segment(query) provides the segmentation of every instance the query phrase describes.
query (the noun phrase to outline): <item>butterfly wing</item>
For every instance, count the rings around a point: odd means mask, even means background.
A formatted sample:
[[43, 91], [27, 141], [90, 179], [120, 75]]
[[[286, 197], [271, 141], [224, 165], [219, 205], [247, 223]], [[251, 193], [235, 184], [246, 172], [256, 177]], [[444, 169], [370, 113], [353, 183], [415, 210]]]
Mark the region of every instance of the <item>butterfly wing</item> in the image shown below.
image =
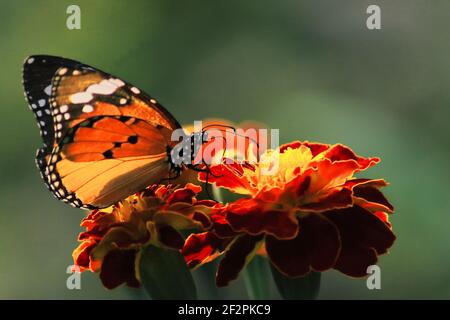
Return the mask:
[[167, 148], [174, 144], [170, 140], [172, 131], [181, 127], [171, 114], [152, 98], [136, 87], [102, 71], [76, 61], [52, 56], [31, 56], [26, 59], [24, 65], [24, 89], [28, 102], [38, 121], [44, 145], [37, 153], [36, 161], [46, 184], [56, 197], [75, 206], [89, 209], [108, 206], [166, 177], [169, 172], [169, 164], [167, 160]]

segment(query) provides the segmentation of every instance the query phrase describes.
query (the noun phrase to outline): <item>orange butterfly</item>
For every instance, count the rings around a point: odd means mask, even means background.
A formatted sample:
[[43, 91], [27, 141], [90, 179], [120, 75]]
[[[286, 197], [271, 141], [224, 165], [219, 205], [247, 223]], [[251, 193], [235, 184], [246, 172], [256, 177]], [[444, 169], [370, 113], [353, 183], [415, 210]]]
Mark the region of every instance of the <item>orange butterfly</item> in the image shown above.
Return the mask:
[[[175, 118], [154, 99], [138, 88], [118, 78], [94, 68], [76, 61], [53, 56], [35, 55], [25, 59], [23, 71], [23, 82], [26, 98], [36, 117], [44, 145], [37, 152], [36, 159], [37, 165], [48, 188], [57, 198], [74, 206], [89, 209], [107, 207], [134, 193], [171, 176], [176, 177], [186, 168], [202, 171], [198, 164], [185, 164], [173, 161], [173, 149], [180, 142], [171, 140], [172, 133], [181, 127]], [[193, 145], [195, 141], [203, 143], [205, 132], [197, 132], [188, 137], [187, 141]], [[192, 159], [198, 150], [192, 149]], [[183, 152], [183, 144], [178, 152]]]

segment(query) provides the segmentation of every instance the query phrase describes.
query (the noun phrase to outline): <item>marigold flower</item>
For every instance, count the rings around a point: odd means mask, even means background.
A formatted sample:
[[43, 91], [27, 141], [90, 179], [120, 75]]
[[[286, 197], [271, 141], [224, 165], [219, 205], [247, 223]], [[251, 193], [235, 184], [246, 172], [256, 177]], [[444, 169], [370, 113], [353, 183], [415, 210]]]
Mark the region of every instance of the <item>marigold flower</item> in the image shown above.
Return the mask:
[[[382, 179], [373, 180], [354, 178], [355, 174], [379, 163], [379, 158], [366, 158], [358, 156], [349, 148], [340, 144], [332, 145], [297, 141], [266, 152], [262, 158], [271, 160], [255, 164], [224, 163], [212, 166], [208, 180], [216, 185], [247, 196], [227, 205], [220, 212], [211, 216], [210, 230], [204, 233], [191, 235], [187, 240], [182, 251], [189, 266], [193, 267], [209, 261], [223, 253], [216, 278], [218, 286], [224, 286], [237, 277], [240, 271], [256, 253], [264, 253], [279, 271], [289, 277], [301, 277], [312, 271], [323, 271], [334, 268], [349, 276], [358, 277], [366, 276], [367, 266], [377, 263], [377, 256], [386, 253], [396, 239], [387, 216], [395, 210], [379, 189], [388, 184]], [[262, 171], [275, 166], [277, 170], [265, 176]], [[199, 180], [205, 180], [205, 173], [200, 173]]]
[[140, 286], [139, 273], [137, 269], [140, 250], [143, 246], [151, 244], [179, 250], [184, 245], [184, 239], [178, 231], [181, 230], [197, 228], [202, 226], [203, 215], [209, 214], [216, 203], [209, 200], [197, 200], [196, 195], [201, 191], [201, 187], [193, 184], [188, 184], [181, 189], [174, 186], [156, 185], [149, 187], [143, 191], [133, 195], [113, 206], [105, 209], [92, 211], [80, 224], [87, 230], [79, 234], [80, 245], [74, 250], [73, 255], [75, 265], [79, 266], [81, 271], [89, 270], [100, 273], [100, 277], [105, 287], [112, 289], [123, 283], [133, 287]]

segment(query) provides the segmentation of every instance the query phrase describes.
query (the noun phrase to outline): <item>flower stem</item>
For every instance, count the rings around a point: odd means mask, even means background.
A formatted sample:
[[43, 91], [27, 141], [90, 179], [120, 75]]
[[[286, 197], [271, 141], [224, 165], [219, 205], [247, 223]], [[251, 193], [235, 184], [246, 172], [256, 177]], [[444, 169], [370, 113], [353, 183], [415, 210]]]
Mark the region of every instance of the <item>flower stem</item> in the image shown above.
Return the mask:
[[257, 255], [252, 260], [247, 266], [243, 272], [243, 277], [249, 298], [255, 300], [270, 299], [270, 281], [269, 268], [267, 259]]

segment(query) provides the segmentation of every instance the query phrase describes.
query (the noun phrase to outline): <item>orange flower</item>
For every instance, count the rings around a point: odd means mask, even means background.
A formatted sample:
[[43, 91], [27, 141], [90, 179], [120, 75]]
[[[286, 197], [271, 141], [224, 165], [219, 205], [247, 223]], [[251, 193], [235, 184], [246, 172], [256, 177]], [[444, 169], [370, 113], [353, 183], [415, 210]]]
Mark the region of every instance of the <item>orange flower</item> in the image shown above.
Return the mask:
[[[183, 251], [188, 265], [192, 266], [202, 264], [224, 252], [217, 275], [217, 284], [222, 287], [232, 281], [255, 253], [264, 252], [280, 272], [290, 277], [304, 276], [311, 271], [323, 271], [334, 268], [350, 276], [359, 277], [365, 276], [368, 265], [376, 264], [378, 255], [386, 253], [395, 240], [387, 215], [393, 212], [393, 207], [378, 189], [388, 184], [383, 180], [357, 179], [353, 175], [378, 163], [380, 159], [359, 157], [349, 148], [339, 144], [331, 146], [324, 144], [304, 142], [294, 142], [282, 146], [276, 150], [268, 150], [262, 157], [260, 163], [254, 165], [233, 163], [212, 166], [208, 180], [216, 185], [248, 196], [227, 205], [219, 214], [211, 217], [211, 231], [198, 235], [192, 235], [187, 239]], [[205, 180], [205, 173], [200, 173], [199, 180]]]
[[178, 250], [183, 246], [184, 240], [177, 230], [197, 228], [202, 226], [203, 215], [208, 214], [216, 203], [208, 200], [197, 201], [196, 195], [201, 191], [201, 187], [188, 183], [184, 188], [177, 188], [173, 186], [155, 185], [148, 188], [141, 192], [131, 196], [112, 207], [100, 210], [95, 210], [82, 220], [81, 226], [87, 229], [79, 235], [80, 244], [73, 252], [74, 263], [83, 271], [88, 270], [100, 273], [100, 277], [105, 287], [112, 289], [123, 283], [133, 287], [140, 286], [139, 273], [137, 269], [140, 249], [145, 245], [153, 245], [166, 247]]

